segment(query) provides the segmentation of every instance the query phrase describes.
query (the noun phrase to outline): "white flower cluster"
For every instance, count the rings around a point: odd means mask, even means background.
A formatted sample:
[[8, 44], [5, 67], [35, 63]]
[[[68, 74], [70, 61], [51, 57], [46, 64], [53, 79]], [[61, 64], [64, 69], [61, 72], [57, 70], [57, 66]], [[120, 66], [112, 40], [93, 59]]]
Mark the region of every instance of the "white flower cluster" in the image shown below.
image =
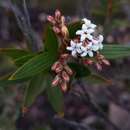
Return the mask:
[[67, 50], [71, 51], [72, 56], [76, 57], [77, 55], [81, 55], [79, 56], [84, 57], [88, 55], [88, 56], [93, 57], [95, 51], [96, 53], [99, 50], [103, 49], [103, 43], [102, 45], [103, 39], [104, 39], [102, 35], [100, 35], [97, 37], [94, 36], [94, 34], [96, 26], [95, 24], [91, 23], [91, 21], [85, 18], [83, 19], [84, 25], [83, 23], [82, 28], [81, 30], [77, 30], [76, 35], [79, 35], [80, 37], [80, 38], [79, 42], [71, 40], [70, 45], [71, 46], [67, 47]]

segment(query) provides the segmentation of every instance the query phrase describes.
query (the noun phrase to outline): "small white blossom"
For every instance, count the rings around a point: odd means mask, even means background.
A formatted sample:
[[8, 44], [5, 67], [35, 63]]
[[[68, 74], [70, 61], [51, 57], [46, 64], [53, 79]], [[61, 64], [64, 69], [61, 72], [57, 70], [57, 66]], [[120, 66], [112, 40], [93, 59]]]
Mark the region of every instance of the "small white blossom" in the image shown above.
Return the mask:
[[[67, 47], [67, 50], [71, 51], [72, 56], [76, 57], [77, 55], [77, 54], [82, 57], [84, 57], [88, 55], [89, 57], [93, 57], [94, 56], [94, 52], [98, 52], [96, 51], [103, 49], [103, 43], [102, 45], [103, 39], [104, 39], [102, 35], [96, 36], [98, 37], [94, 36], [94, 34], [96, 26], [95, 24], [91, 23], [91, 21], [85, 18], [83, 19], [82, 19], [84, 23], [82, 26], [81, 30], [77, 30], [76, 32], [77, 33], [75, 34], [80, 36], [80, 40], [79, 43], [77, 43], [71, 40], [70, 45], [71, 46]], [[87, 44], [84, 44], [85, 43]]]
[[72, 56], [76, 57], [78, 53], [79, 54], [82, 53], [81, 47], [82, 45], [82, 43], [77, 43], [71, 40], [69, 48], [68, 46], [67, 49], [69, 51], [71, 51]]

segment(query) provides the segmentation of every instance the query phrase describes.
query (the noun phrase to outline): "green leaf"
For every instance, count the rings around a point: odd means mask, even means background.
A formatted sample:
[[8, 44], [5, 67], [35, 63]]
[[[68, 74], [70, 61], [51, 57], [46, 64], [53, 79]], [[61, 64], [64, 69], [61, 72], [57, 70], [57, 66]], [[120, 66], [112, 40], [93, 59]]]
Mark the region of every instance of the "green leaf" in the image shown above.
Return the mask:
[[28, 107], [32, 105], [38, 95], [42, 93], [48, 86], [47, 81], [48, 83], [49, 77], [49, 76], [43, 73], [42, 73], [38, 75], [33, 77], [30, 82], [28, 87], [26, 88], [25, 93], [24, 103], [24, 107]]
[[114, 59], [126, 57], [130, 56], [130, 46], [126, 45], [128, 46], [124, 45], [116, 45], [112, 44], [114, 45], [104, 45], [104, 46], [103, 50], [100, 51], [102, 55], [103, 54], [107, 59]]
[[31, 59], [35, 56], [37, 55], [35, 54], [28, 54], [26, 55], [21, 57], [14, 60], [14, 62], [16, 66], [20, 66], [24, 64], [26, 62]]
[[48, 26], [45, 34], [45, 50], [46, 50], [51, 54], [55, 56], [56, 54], [57, 56], [58, 44], [58, 40], [56, 35], [52, 29], [52, 27]]
[[5, 48], [7, 49], [3, 48], [0, 48], [0, 54], [8, 56], [14, 59], [16, 59], [22, 56], [24, 56], [30, 53], [28, 52], [23, 50], [10, 48]]
[[9, 85], [19, 84], [25, 82], [29, 80], [29, 78], [25, 78], [27, 79], [17, 80], [0, 80], [0, 87], [5, 87]]
[[101, 76], [97, 74], [91, 74], [90, 76], [86, 77], [87, 82], [91, 84], [112, 84], [112, 81], [107, 79], [106, 78]]
[[40, 54], [34, 57], [28, 61], [19, 68], [18, 68], [14, 74], [8, 79], [13, 80], [14, 80], [26, 78], [34, 76], [41, 72], [48, 70], [49, 70], [53, 63], [54, 63], [55, 59], [46, 52], [41, 54]]
[[80, 64], [74, 63], [70, 63], [68, 64], [69, 66], [73, 71], [74, 72], [76, 73], [75, 77], [78, 78], [80, 78], [88, 76], [91, 74], [90, 70], [85, 66]]
[[75, 37], [76, 35], [76, 31], [80, 29], [81, 29], [82, 25], [82, 22], [81, 21], [77, 21], [79, 22], [72, 23], [68, 25], [69, 35], [69, 36], [71, 39]]
[[50, 103], [54, 109], [57, 113], [63, 113], [64, 105], [63, 95], [59, 87], [53, 87], [49, 86], [51, 87], [47, 89], [48, 99]]

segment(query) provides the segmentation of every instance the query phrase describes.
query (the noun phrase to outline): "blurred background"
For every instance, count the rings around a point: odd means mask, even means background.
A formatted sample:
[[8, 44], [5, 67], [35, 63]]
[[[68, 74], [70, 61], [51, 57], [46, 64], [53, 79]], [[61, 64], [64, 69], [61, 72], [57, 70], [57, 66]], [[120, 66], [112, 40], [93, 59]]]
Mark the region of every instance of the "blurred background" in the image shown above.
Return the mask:
[[[75, 121], [88, 125], [88, 124], [97, 130], [130, 130], [130, 58], [126, 58], [122, 59], [119, 59], [115, 61], [111, 61], [111, 67], [104, 67], [103, 71], [99, 73], [112, 81], [114, 84], [110, 85], [95, 83], [91, 83], [85, 82], [86, 87], [88, 92], [91, 93], [93, 99], [100, 107], [101, 111], [103, 111], [108, 120], [107, 119], [107, 123], [103, 120], [98, 112], [94, 110], [90, 109], [89, 105], [87, 105], [75, 98], [70, 94], [67, 95], [65, 99], [65, 115], [66, 119]], [[27, 4], [32, 26], [38, 36], [42, 39], [43, 37], [43, 33], [46, 23], [46, 16], [54, 13], [55, 9], [60, 9], [66, 18], [67, 22], [76, 21], [81, 18], [90, 18], [93, 22], [99, 26], [99, 30], [104, 34], [105, 39], [103, 44], [119, 44], [130, 45], [130, 0], [27, 0]], [[9, 86], [4, 89], [0, 85], [0, 130], [45, 130], [50, 130], [50, 126], [45, 125], [45, 121], [52, 116], [53, 112], [50, 107], [44, 96], [39, 96], [34, 104], [31, 109], [27, 116], [21, 118], [20, 109], [23, 98], [24, 86], [25, 88], [26, 84], [20, 84], [16, 86]], [[8, 0], [0, 0], [0, 48], [9, 48], [13, 47], [18, 48], [25, 48], [25, 39], [20, 29], [19, 28], [13, 13], [9, 7]], [[1, 77], [7, 73], [12, 72], [15, 68], [10, 59], [4, 56], [0, 56], [0, 75]], [[16, 3], [19, 9], [23, 10], [22, 5], [22, 0], [13, 0], [14, 3]], [[53, 128], [55, 130], [74, 130], [61, 126]], [[75, 82], [76, 89], [79, 89], [80, 85]]]

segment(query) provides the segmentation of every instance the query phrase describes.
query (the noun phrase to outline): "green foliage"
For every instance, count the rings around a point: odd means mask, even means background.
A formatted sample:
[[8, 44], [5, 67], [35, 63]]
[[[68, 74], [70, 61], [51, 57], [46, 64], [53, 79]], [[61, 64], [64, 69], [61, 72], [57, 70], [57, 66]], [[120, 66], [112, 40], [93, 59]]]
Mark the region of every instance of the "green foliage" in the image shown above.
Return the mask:
[[46, 32], [45, 35], [45, 50], [46, 50], [51, 54], [55, 56], [56, 54], [57, 56], [58, 44], [58, 40], [56, 34], [55, 34], [50, 26], [47, 26]]
[[68, 64], [69, 66], [73, 71], [74, 73], [75, 71], [75, 77], [78, 78], [86, 77], [90, 75], [91, 73], [89, 69], [85, 66], [81, 64], [74, 63], [70, 63]]
[[64, 104], [63, 106], [64, 102], [63, 103], [64, 99], [63, 101], [63, 95], [60, 88], [58, 87], [54, 87], [52, 88], [51, 86], [47, 89], [48, 99], [50, 103], [54, 109], [54, 110], [60, 114], [63, 113], [63, 108]]
[[114, 45], [104, 45], [104, 49], [102, 51], [101, 49], [101, 54], [102, 54], [108, 59], [116, 59], [130, 56], [130, 46], [126, 45], [128, 46], [122, 45], [118, 45], [114, 44], [116, 45], [112, 44]]
[[35, 100], [37, 96], [41, 93], [47, 88], [49, 84], [47, 83], [49, 80], [49, 76], [44, 73], [42, 73], [38, 75], [33, 77], [30, 82], [28, 86], [28, 88], [27, 86], [25, 92], [24, 105], [22, 106], [28, 107], [32, 105], [32, 104]]
[[81, 29], [82, 25], [82, 22], [78, 21], [79, 22], [72, 23], [68, 25], [69, 35], [69, 37], [73, 39], [76, 35], [77, 34], [75, 34], [77, 30]]
[[16, 49], [12, 48], [8, 48], [4, 49], [5, 48], [0, 48], [0, 53], [1, 55], [5, 55], [10, 57], [14, 59], [21, 58], [19, 57], [24, 56], [28, 54], [30, 53], [24, 50]]
[[34, 57], [30, 60], [28, 61], [23, 65], [19, 68], [18, 69], [10, 78], [10, 80], [14, 80], [26, 78], [31, 77], [38, 74], [39, 73], [44, 71], [49, 70], [49, 69], [53, 63], [54, 62], [54, 58], [53, 58], [49, 55], [50, 54], [46, 52], [41, 54], [40, 54]]

